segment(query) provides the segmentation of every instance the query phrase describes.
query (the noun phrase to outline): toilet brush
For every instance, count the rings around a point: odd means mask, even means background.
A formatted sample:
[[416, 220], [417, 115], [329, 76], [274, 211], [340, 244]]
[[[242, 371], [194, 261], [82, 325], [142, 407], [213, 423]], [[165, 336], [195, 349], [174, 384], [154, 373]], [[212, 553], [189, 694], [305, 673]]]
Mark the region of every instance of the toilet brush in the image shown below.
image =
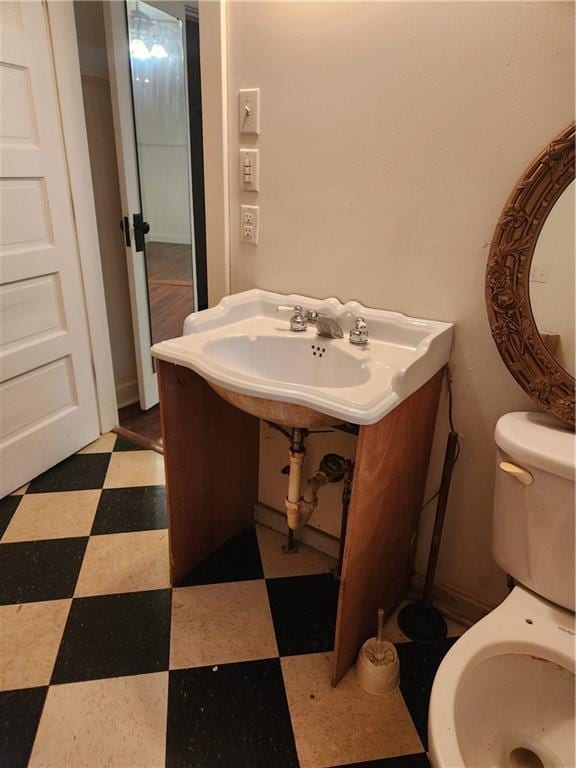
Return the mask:
[[383, 640], [384, 613], [383, 609], [378, 609], [378, 625], [377, 636], [371, 638], [364, 643], [359, 653], [356, 665], [356, 675], [359, 685], [368, 692], [375, 695], [385, 695], [395, 690], [399, 684], [399, 661], [397, 652], [393, 644]]
[[421, 643], [434, 643], [446, 637], [447, 631], [446, 623], [442, 614], [432, 603], [432, 592], [448, 498], [452, 473], [458, 450], [458, 434], [452, 430], [448, 435], [437, 507], [423, 593], [421, 600], [407, 604], [399, 612], [397, 618], [398, 625], [402, 632], [413, 641]]

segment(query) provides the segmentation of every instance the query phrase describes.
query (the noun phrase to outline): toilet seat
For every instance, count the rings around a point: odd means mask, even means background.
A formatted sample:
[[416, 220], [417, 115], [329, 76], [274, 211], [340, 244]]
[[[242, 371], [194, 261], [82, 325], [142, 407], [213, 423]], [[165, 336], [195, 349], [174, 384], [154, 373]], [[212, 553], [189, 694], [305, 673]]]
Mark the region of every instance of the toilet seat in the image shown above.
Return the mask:
[[576, 765], [574, 750], [574, 628], [574, 614], [558, 607], [518, 585], [504, 602], [468, 631], [453, 647], [442, 662], [435, 679], [430, 702], [429, 733], [430, 755], [434, 768], [570, 768]]

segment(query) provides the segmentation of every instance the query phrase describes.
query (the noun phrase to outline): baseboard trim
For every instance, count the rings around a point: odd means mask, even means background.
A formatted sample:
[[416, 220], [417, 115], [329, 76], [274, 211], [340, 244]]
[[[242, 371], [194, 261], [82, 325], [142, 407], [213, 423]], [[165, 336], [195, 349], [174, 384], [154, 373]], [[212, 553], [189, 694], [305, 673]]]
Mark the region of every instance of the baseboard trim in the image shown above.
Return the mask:
[[139, 401], [138, 385], [137, 380], [135, 380], [125, 383], [116, 385], [116, 389], [117, 405], [119, 409], [135, 403]]
[[152, 244], [156, 242], [160, 243], [169, 244], [175, 244], [190, 245], [190, 237], [183, 235], [175, 235], [158, 233], [154, 232], [153, 237], [150, 237], [149, 242]]
[[[488, 604], [466, 595], [450, 586], [438, 581], [433, 586], [433, 597], [435, 605], [440, 609], [445, 616], [462, 624], [470, 626], [478, 621], [494, 609], [494, 605]], [[424, 586], [425, 576], [420, 574], [414, 574], [411, 580], [411, 587], [410, 592], [412, 597], [420, 597]]]
[[[339, 539], [325, 532], [310, 526], [305, 526], [297, 535], [297, 539], [304, 544], [325, 554], [334, 559], [338, 559], [339, 555]], [[279, 511], [257, 501], [254, 508], [255, 520], [270, 528], [279, 532], [285, 534], [287, 529], [285, 513]]]

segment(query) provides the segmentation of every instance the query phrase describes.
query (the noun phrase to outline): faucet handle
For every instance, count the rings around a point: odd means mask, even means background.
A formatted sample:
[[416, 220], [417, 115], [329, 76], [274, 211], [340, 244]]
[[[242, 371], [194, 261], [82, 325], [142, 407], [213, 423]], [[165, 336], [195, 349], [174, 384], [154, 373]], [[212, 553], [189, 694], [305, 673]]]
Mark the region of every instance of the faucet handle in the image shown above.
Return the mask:
[[293, 331], [298, 332], [307, 330], [308, 321], [307, 318], [307, 313], [305, 313], [301, 305], [296, 305], [292, 306], [288, 305], [279, 305], [276, 311], [293, 311], [294, 313], [290, 319], [290, 330]]
[[294, 311], [305, 314], [310, 322], [315, 322], [319, 314], [323, 314], [313, 310], [304, 310], [301, 305], [277, 305], [277, 311]]
[[323, 313], [320, 313], [315, 310], [307, 310], [306, 313], [306, 318], [309, 324], [316, 324], [318, 317]]
[[355, 320], [354, 327], [350, 330], [349, 339], [350, 343], [360, 346], [365, 346], [368, 342], [368, 328], [364, 318], [359, 316]]

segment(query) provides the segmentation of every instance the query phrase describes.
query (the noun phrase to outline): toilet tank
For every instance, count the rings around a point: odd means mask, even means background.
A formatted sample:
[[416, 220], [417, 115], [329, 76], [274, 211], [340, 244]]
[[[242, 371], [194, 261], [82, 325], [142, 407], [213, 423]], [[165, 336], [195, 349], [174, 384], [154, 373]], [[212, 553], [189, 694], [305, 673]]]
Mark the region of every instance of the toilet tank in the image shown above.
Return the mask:
[[571, 429], [553, 417], [543, 413], [517, 412], [501, 416], [496, 427], [497, 460], [493, 520], [493, 554], [498, 565], [518, 582], [552, 602], [574, 612], [575, 606], [575, 509], [576, 437]]

